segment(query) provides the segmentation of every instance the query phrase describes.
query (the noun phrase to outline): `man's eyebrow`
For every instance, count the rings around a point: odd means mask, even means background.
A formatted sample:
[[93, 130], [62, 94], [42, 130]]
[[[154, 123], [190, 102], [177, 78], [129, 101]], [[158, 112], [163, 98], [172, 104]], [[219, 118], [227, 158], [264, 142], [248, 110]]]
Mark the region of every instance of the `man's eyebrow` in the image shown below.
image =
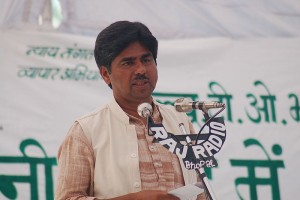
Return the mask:
[[130, 61], [136, 60], [136, 57], [125, 57], [121, 59], [121, 62]]
[[143, 58], [152, 56], [152, 54], [153, 53], [149, 52], [144, 54], [141, 56]]

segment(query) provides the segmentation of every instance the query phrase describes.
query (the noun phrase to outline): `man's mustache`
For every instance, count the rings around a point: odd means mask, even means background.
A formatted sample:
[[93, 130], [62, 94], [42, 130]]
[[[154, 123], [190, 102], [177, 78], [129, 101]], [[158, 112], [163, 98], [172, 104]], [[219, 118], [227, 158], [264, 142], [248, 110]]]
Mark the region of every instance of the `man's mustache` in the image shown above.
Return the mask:
[[137, 74], [134, 79], [135, 80], [148, 80], [149, 78], [144, 74]]

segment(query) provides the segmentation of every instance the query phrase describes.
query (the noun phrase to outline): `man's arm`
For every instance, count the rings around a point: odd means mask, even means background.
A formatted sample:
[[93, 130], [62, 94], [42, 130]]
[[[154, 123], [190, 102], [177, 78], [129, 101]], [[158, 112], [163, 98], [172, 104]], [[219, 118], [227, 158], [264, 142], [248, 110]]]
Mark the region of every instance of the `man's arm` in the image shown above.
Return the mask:
[[92, 197], [94, 192], [93, 184], [94, 168], [94, 159], [93, 150], [84, 134], [82, 128], [77, 121], [70, 129], [68, 134], [63, 143], [60, 147], [58, 154], [58, 165], [59, 173], [57, 181], [57, 185], [55, 195], [55, 200], [76, 200], [81, 199], [92, 200], [96, 197]]

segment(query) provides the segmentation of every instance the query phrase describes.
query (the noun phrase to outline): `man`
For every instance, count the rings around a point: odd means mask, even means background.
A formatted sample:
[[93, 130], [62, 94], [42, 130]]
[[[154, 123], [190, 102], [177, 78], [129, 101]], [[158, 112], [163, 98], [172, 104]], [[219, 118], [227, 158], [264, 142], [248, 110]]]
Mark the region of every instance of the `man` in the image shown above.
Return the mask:
[[181, 164], [182, 160], [157, 143], [152, 143], [153, 138], [147, 134], [146, 120], [137, 114], [138, 105], [145, 102], [150, 103], [154, 109], [152, 117], [156, 123], [162, 122], [169, 132], [180, 133], [179, 124], [184, 123], [186, 129], [191, 132], [192, 125], [185, 114], [176, 112], [173, 107], [159, 104], [151, 97], [152, 93], [155, 88], [158, 77], [156, 62], [158, 43], [156, 39], [144, 24], [136, 22], [120, 21], [110, 25], [99, 34], [96, 41], [94, 55], [103, 80], [112, 88], [113, 98], [110, 103], [94, 112], [79, 119], [74, 123], [59, 150], [58, 157], [59, 174], [55, 199], [163, 199], [179, 199], [167, 192], [187, 184], [196, 182], [197, 177], [194, 171], [188, 171]]

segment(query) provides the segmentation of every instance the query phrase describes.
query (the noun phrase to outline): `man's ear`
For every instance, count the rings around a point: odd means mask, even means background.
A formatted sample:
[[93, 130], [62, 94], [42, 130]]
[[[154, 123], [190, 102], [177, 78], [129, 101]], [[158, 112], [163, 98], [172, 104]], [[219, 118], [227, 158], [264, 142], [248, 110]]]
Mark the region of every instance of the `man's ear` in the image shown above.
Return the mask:
[[109, 85], [110, 83], [111, 85], [110, 74], [107, 68], [103, 66], [101, 66], [99, 70], [101, 75], [103, 79], [106, 83], [107, 84]]

